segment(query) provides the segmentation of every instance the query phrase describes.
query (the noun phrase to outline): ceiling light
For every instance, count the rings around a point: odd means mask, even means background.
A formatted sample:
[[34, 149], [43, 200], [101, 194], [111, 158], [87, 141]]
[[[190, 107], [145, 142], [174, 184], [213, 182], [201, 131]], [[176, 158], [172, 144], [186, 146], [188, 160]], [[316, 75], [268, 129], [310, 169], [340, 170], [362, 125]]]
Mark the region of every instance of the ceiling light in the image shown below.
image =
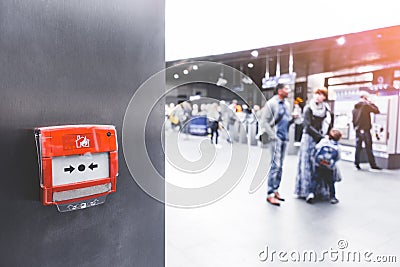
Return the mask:
[[223, 67], [221, 67], [221, 71], [218, 79], [216, 83], [217, 86], [225, 86], [228, 82], [227, 80], [223, 78], [224, 76]]
[[198, 66], [197, 65], [193, 65], [192, 69], [194, 70], [198, 70]]
[[254, 64], [250, 62], [250, 64], [249, 62], [247, 66], [249, 67], [247, 68], [253, 68], [254, 66]]
[[342, 36], [338, 38], [337, 37], [336, 41], [338, 45], [344, 45], [346, 41], [346, 40], [344, 36]]
[[252, 56], [254, 57], [258, 57], [258, 53], [259, 54], [257, 50], [253, 50], [251, 53]]
[[242, 82], [246, 84], [251, 84], [254, 82], [251, 80], [252, 79], [247, 76], [246, 76], [242, 78]]
[[177, 79], [179, 78], [179, 75], [175, 73], [173, 76], [176, 80]]
[[184, 71], [183, 69], [183, 74], [187, 75], [189, 72], [186, 68]]
[[192, 101], [198, 100], [202, 98], [201, 97], [200, 95], [196, 95], [194, 96], [190, 96], [189, 100]]
[[220, 76], [216, 84], [218, 86], [225, 86], [227, 84], [227, 80], [221, 77]]

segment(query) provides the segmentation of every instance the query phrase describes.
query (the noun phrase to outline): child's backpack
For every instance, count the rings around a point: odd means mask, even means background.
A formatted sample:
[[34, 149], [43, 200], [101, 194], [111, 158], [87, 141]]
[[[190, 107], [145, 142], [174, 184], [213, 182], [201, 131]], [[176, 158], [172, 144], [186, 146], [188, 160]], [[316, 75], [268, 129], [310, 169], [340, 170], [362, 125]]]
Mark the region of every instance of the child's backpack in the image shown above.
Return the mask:
[[314, 155], [314, 162], [317, 167], [322, 167], [330, 169], [333, 169], [336, 163], [339, 159], [339, 150], [338, 143], [335, 141], [324, 138], [316, 145], [316, 147]]

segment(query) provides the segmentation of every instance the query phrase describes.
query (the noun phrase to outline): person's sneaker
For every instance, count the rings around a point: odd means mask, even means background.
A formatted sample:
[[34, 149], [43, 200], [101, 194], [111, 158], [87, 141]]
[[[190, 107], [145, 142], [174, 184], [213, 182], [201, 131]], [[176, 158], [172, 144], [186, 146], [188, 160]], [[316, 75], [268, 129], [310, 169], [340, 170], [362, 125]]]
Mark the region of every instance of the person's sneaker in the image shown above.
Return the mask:
[[357, 170], [361, 170], [361, 168], [359, 164], [355, 164], [355, 167]]
[[312, 204], [314, 200], [314, 193], [309, 193], [307, 197], [306, 198], [306, 202], [310, 204]]
[[334, 197], [335, 198], [331, 198], [330, 201], [331, 204], [336, 204], [340, 201], [338, 199]]
[[281, 201], [285, 201], [285, 199], [281, 197], [279, 193], [277, 192], [274, 193], [275, 198]]
[[371, 166], [371, 169], [378, 170], [382, 170], [382, 168], [378, 166], [374, 165], [376, 166]]
[[280, 203], [277, 198], [273, 197], [267, 197], [267, 202], [268, 202], [273, 205], [280, 206]]

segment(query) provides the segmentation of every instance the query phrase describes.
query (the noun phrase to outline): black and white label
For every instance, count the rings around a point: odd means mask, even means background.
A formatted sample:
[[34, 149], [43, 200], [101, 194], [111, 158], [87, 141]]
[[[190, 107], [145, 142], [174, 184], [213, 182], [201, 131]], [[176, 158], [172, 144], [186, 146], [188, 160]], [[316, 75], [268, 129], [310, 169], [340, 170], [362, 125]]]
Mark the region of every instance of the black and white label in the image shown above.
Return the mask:
[[78, 155], [59, 157], [54, 157], [52, 160], [52, 165], [53, 185], [56, 186], [85, 181], [98, 179], [105, 178], [109, 177], [109, 155], [106, 151], [105, 153], [98, 153], [92, 154]]

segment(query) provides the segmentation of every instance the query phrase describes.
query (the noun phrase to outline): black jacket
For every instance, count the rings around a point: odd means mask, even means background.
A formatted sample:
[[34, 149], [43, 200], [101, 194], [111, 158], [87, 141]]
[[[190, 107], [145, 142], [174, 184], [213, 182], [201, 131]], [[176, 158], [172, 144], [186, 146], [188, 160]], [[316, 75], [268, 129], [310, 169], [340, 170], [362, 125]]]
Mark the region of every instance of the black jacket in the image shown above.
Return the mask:
[[354, 106], [353, 113], [353, 123], [354, 129], [358, 131], [361, 130], [368, 131], [372, 128], [371, 122], [371, 118], [370, 113], [378, 114], [380, 112], [378, 108], [375, 104], [367, 102], [361, 101]]
[[[324, 136], [324, 133], [321, 132], [323, 122], [325, 118], [326, 117], [318, 117], [314, 116], [312, 111], [310, 107], [306, 106], [303, 113], [304, 118], [303, 123], [303, 131], [311, 136], [317, 144]], [[331, 121], [328, 130], [328, 134], [331, 128], [332, 129], [334, 121], [334, 117], [333, 113], [329, 110], [326, 111], [326, 116], [331, 116]]]

